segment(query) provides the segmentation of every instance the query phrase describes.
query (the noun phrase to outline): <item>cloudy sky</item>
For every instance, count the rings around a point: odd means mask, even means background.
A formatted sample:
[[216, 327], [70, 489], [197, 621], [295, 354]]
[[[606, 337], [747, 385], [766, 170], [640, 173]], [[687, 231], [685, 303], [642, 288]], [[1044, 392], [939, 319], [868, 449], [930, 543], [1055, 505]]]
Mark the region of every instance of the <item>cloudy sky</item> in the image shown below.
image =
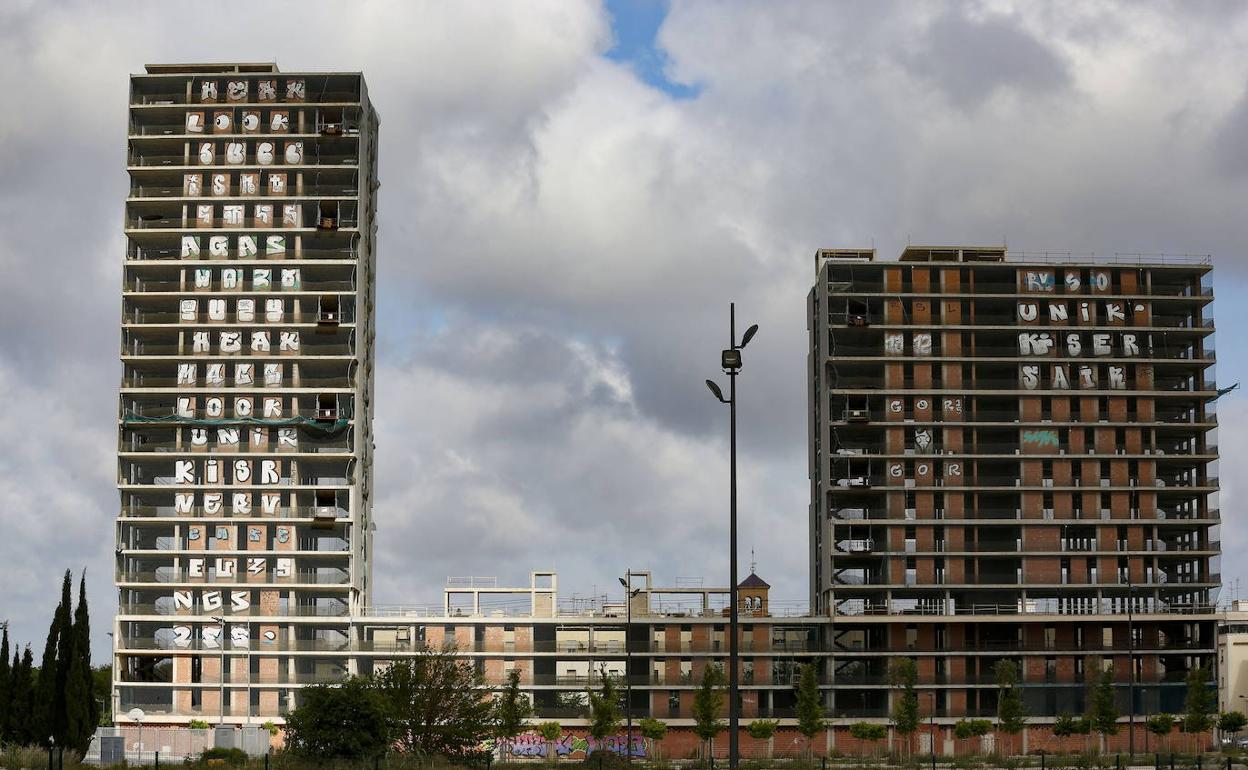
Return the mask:
[[[741, 375], [741, 541], [779, 598], [806, 598], [805, 299], [817, 246], [875, 246], [890, 259], [909, 242], [1000, 244], [1027, 251], [1213, 254], [1222, 384], [1241, 378], [1248, 326], [1245, 199], [1248, 195], [1248, 7], [1238, 2], [630, 2], [127, 2], [9, 0], [0, 5], [0, 83], [8, 95], [0, 115], [0, 394], [6, 407], [0, 414], [0, 617], [40, 647], [63, 568], [89, 568], [98, 656], [106, 649], [116, 491], [116, 419], [127, 77], [151, 61], [276, 61], [283, 69], [363, 70], [382, 120], [381, 158], [376, 599], [383, 603], [437, 601], [446, 575], [491, 575], [518, 582], [532, 569], [558, 569], [563, 595], [602, 593], [627, 567], [726, 583], [726, 413], [702, 387], [726, 341], [727, 301], [761, 328]], [[1248, 455], [1248, 401], [1234, 393], [1220, 404], [1225, 551], [1248, 546], [1237, 505], [1248, 493], [1234, 473]], [[1226, 579], [1248, 575], [1242, 561], [1227, 559]]]

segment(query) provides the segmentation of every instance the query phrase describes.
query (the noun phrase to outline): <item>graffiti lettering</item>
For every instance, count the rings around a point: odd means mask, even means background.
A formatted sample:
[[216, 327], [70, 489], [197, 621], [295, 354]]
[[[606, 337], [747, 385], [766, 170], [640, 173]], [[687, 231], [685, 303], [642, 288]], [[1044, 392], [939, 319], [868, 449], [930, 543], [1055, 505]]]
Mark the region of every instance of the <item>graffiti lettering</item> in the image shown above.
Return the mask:
[[[555, 741], [549, 744], [549, 750], [556, 756], [561, 758], [574, 757], [586, 757], [596, 751], [602, 750], [623, 756], [629, 753], [635, 757], [647, 757], [652, 751], [654, 742], [638, 735], [634, 735], [630, 752], [626, 735], [618, 735], [599, 741], [591, 737], [585, 737], [565, 732]], [[536, 733], [528, 732], [515, 737], [490, 741], [486, 745], [487, 750], [496, 751], [500, 757], [546, 757], [548, 752], [548, 742]]]

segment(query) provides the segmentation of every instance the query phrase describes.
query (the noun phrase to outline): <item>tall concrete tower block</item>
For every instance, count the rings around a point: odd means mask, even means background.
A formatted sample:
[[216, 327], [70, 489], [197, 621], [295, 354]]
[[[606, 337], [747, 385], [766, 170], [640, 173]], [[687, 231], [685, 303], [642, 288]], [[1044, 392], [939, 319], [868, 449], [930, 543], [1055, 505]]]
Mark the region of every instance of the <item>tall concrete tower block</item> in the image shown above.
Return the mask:
[[274, 64], [155, 64], [130, 79], [121, 345], [116, 572], [119, 603], [114, 630], [114, 713], [122, 724], [136, 707], [149, 724], [280, 722], [306, 684], [350, 674], [351, 617], [365, 611], [371, 590], [375, 263], [378, 119], [360, 72], [281, 73]]

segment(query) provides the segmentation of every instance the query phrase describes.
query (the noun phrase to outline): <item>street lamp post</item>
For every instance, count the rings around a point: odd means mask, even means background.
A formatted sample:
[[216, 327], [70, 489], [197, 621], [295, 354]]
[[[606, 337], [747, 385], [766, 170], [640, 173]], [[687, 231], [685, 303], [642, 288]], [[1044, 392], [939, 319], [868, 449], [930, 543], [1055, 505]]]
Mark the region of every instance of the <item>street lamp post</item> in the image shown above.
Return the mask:
[[721, 352], [721, 367], [730, 379], [729, 397], [725, 399], [719, 386], [713, 380], [707, 380], [706, 385], [720, 402], [728, 404], [730, 408], [730, 623], [729, 660], [729, 769], [734, 770], [738, 767], [739, 724], [740, 713], [738, 659], [739, 652], [738, 629], [739, 622], [737, 560], [737, 484], [736, 461], [736, 378], [742, 366], [741, 352], [758, 330], [758, 325], [752, 325], [745, 331], [739, 344], [736, 339], [735, 328], [735, 303], [730, 303], [730, 347]]
[[223, 616], [213, 616], [211, 619], [219, 624], [221, 631], [218, 641], [220, 648], [219, 696], [220, 698], [220, 706], [219, 727], [225, 727], [225, 714], [226, 710], [225, 703], [225, 620]]
[[633, 729], [631, 695], [631, 654], [630, 643], [632, 599], [639, 593], [641, 589], [633, 589], [631, 583], [631, 567], [626, 573], [626, 577], [618, 579], [625, 589], [626, 607], [626, 625], [624, 645], [626, 659], [625, 674], [626, 704], [626, 763], [631, 764], [633, 751]]

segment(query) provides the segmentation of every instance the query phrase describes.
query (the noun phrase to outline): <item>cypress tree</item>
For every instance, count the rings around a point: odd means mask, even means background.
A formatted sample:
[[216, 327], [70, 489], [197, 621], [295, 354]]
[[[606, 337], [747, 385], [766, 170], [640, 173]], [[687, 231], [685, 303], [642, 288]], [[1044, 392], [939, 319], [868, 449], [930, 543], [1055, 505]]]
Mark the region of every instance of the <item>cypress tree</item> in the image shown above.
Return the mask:
[[22, 711], [21, 652], [14, 647], [13, 657], [10, 669], [9, 690], [8, 699], [3, 706], [7, 709], [8, 718], [6, 725], [7, 732], [4, 736], [4, 741], [23, 745], [24, 727], [30, 716]]
[[79, 588], [79, 603], [76, 613], [75, 626], [78, 632], [79, 656], [83, 664], [83, 688], [87, 696], [88, 732], [88, 740], [100, 723], [101, 707], [96, 697], [95, 677], [91, 662], [91, 630], [85, 583], [85, 570], [84, 568]]
[[55, 712], [56, 706], [55, 679], [57, 643], [60, 635], [59, 610], [54, 615], [46, 640], [40, 666], [37, 673], [32, 671], [33, 677], [35, 710], [29, 727], [40, 745], [47, 745], [49, 736], [53, 735], [55, 727]]
[[85, 571], [79, 586], [79, 598], [70, 635], [71, 641], [71, 656], [67, 671], [65, 691], [66, 743], [84, 754], [98, 721], [98, 705], [94, 696], [94, 683], [91, 671], [89, 616], [85, 591]]
[[8, 626], [7, 621], [3, 626], [3, 635], [0, 641], [0, 744], [8, 743], [11, 739], [9, 725], [11, 718], [11, 685], [12, 675], [9, 663], [9, 647]]
[[25, 648], [19, 664], [15, 650], [13, 670], [11, 725], [13, 741], [21, 745], [33, 745], [43, 740], [47, 733], [41, 735], [36, 710], [36, 698], [32, 651], [29, 643]]
[[54, 711], [53, 731], [58, 745], [73, 746], [69, 725], [70, 720], [68, 696], [69, 676], [75, 649], [75, 636], [73, 627], [72, 574], [70, 570], [66, 570], [63, 581], [61, 602], [57, 609], [57, 615], [60, 621], [56, 655]]
[[55, 612], [50, 626], [37, 676], [34, 681], [34, 703], [35, 709], [31, 727], [34, 738], [42, 745], [48, 745], [49, 737], [53, 737], [58, 745], [65, 745], [64, 685], [65, 677], [60, 672], [61, 648], [65, 647], [64, 659], [67, 665], [69, 658], [69, 645], [72, 635], [69, 604], [71, 577], [67, 569], [62, 592], [62, 600]]

